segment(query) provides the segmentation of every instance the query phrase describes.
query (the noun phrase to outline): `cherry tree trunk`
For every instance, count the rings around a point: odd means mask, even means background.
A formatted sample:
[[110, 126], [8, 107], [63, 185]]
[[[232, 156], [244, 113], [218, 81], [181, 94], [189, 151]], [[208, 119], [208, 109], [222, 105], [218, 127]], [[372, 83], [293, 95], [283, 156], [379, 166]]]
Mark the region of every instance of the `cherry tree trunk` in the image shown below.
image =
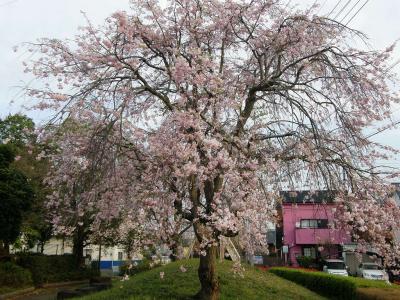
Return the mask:
[[179, 236], [173, 238], [174, 242], [170, 247], [171, 253], [170, 257], [171, 261], [176, 261], [182, 258], [182, 254], [180, 245], [181, 245]]
[[202, 300], [215, 300], [219, 299], [220, 292], [219, 283], [216, 271], [216, 263], [217, 257], [218, 247], [212, 246], [206, 249], [206, 256], [200, 255], [200, 264], [198, 270], [198, 274], [201, 285], [201, 289], [196, 296], [197, 299]]
[[[99, 243], [98, 258], [98, 269], [100, 275], [101, 265], [101, 256], [102, 242], [101, 239]], [[131, 259], [128, 256], [129, 260]]]
[[84, 238], [83, 233], [82, 231], [78, 229], [77, 233], [76, 231], [73, 238], [73, 255], [75, 259], [76, 268], [77, 267], [79, 268], [84, 266], [84, 259], [83, 255], [84, 245]]
[[40, 247], [40, 253], [43, 254], [44, 252], [44, 250], [45, 242], [41, 242], [39, 243]]
[[178, 247], [177, 243], [175, 243], [170, 247], [171, 253], [170, 257], [171, 261], [177, 261], [178, 259]]

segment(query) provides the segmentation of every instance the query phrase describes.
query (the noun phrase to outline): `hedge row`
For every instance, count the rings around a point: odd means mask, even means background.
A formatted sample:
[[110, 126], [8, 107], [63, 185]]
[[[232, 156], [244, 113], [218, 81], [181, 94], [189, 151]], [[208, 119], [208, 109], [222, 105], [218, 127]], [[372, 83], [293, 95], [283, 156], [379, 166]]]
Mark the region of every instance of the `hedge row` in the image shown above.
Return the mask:
[[98, 270], [94, 270], [89, 268], [76, 269], [73, 255], [43, 255], [21, 254], [17, 260], [17, 264], [29, 270], [32, 274], [33, 281], [36, 286], [39, 286], [45, 283], [80, 280], [85, 279], [98, 275]]
[[307, 288], [321, 295], [326, 296], [330, 298], [345, 299], [356, 299], [356, 290], [357, 288], [355, 283], [347, 279], [347, 278], [334, 275], [330, 275], [325, 273], [319, 272], [308, 272], [304, 271], [285, 268], [272, 268], [268, 271], [278, 276], [294, 282]]
[[0, 263], [0, 287], [20, 287], [27, 286], [32, 284], [32, 278], [31, 274], [28, 270], [16, 265], [11, 262]]

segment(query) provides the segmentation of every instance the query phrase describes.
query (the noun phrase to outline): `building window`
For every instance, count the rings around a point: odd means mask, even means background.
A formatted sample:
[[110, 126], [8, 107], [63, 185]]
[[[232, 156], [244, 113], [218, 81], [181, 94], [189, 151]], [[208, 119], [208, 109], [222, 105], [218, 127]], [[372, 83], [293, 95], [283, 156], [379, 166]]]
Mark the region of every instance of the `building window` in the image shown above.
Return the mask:
[[328, 228], [328, 220], [326, 219], [302, 219], [300, 223], [300, 227], [303, 228]]
[[267, 233], [267, 242], [268, 244], [272, 244], [276, 245], [276, 231], [274, 230], [268, 230]]
[[315, 247], [304, 247], [303, 250], [303, 255], [307, 257], [317, 258], [316, 257], [316, 252]]
[[123, 252], [118, 252], [118, 260], [123, 260]]

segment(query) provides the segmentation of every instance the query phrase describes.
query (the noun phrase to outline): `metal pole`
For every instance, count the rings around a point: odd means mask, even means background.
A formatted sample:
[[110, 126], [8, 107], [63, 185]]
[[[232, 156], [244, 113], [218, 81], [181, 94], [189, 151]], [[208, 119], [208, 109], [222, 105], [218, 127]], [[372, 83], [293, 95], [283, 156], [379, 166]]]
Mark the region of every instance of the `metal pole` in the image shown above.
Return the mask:
[[101, 245], [101, 241], [100, 239], [99, 245], [98, 260], [98, 268], [100, 273], [101, 267], [100, 268], [101, 261], [101, 249], [102, 243]]

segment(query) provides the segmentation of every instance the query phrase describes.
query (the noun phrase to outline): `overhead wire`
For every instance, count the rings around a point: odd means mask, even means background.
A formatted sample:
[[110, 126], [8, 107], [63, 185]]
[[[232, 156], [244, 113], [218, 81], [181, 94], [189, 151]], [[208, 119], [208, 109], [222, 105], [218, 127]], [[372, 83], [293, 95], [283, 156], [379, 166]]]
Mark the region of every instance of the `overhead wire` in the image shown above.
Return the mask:
[[359, 2], [360, 4], [361, 0], [358, 0], [349, 10], [346, 14], [340, 21], [341, 24], [345, 19], [354, 9], [358, 4]]
[[[358, 0], [349, 10], [344, 17], [340, 22], [340, 24], [343, 20], [345, 18], [350, 14], [361, 0]], [[327, 16], [328, 17], [338, 6], [342, 0], [339, 0], [333, 8], [329, 13]], [[335, 18], [339, 15], [341, 14], [339, 13], [352, 1], [350, 0], [342, 7], [342, 8], [340, 12], [335, 16]], [[355, 15], [360, 12], [363, 7], [364, 7], [366, 3], [364, 3], [364, 4], [356, 13], [352, 18], [354, 18]], [[327, 117], [328, 118], [335, 112], [331, 112]], [[400, 63], [400, 60], [396, 63], [396, 64]], [[393, 68], [394, 67], [393, 65], [389, 68]], [[326, 0], [323, 5], [327, 2]], [[348, 24], [351, 20], [347, 23]], [[368, 3], [369, 0], [367, 0]]]
[[[400, 124], [400, 121], [395, 121], [397, 122], [392, 123], [390, 127], [386, 127], [379, 130], [365, 137], [368, 138], [385, 131], [392, 127], [397, 125]], [[345, 25], [346, 26], [355, 18], [366, 5], [369, 1], [370, 0], [366, 0], [363, 4], [354, 14]], [[361, 1], [362, 0], [358, 0], [347, 12], [344, 16], [340, 21], [341, 24], [345, 19], [354, 9]], [[345, 3], [345, 4], [341, 9], [335, 16], [334, 19], [336, 19], [344, 10], [351, 2], [351, 0], [350, 0]], [[389, 71], [395, 67], [396, 65], [400, 64], [400, 59], [399, 59], [386, 70]], [[335, 6], [330, 12], [328, 16], [337, 8], [341, 1], [338, 1]]]
[[[389, 126], [382, 128], [371, 134], [365, 137], [367, 138], [371, 137], [377, 134], [392, 128], [393, 127], [399, 124], [400, 124], [400, 120], [398, 121], [396, 121], [391, 124], [391, 126]], [[392, 111], [392, 114], [400, 110], [400, 107], [398, 107], [398, 108]], [[400, 62], [399, 60], [398, 64]]]
[[343, 0], [339, 0], [333, 8], [327, 15], [326, 17], [328, 18], [338, 6], [342, 1]]
[[392, 127], [397, 125], [400, 124], [400, 121], [397, 121], [393, 123], [393, 125], [392, 123], [390, 127], [387, 127], [380, 129], [373, 133], [365, 137], [368, 138], [369, 138], [375, 135], [387, 130]]
[[400, 59], [395, 62], [389, 67], [385, 70], [385, 74], [391, 70], [395, 67], [400, 63]]
[[345, 4], [339, 11], [335, 16], [333, 19], [336, 19], [342, 12], [343, 11], [345, 10], [348, 5], [352, 2], [352, 0], [348, 0]]
[[370, 0], [366, 0], [365, 2], [357, 11], [350, 19], [345, 25], [346, 27], [357, 15], [365, 6], [369, 1]]
[[[339, 17], [352, 2], [352, 0], [348, 0], [339, 11], [338, 11], [333, 19], [334, 20]], [[346, 26], [356, 17], [369, 1], [370, 0], [366, 0], [363, 4], [351, 17], [345, 25]], [[351, 7], [340, 21], [341, 24], [350, 14], [357, 6], [361, 1], [362, 0], [357, 0], [355, 4]], [[339, 6], [342, 2], [344, 0], [339, 0], [326, 16], [328, 18]], [[321, 7], [327, 2], [326, 0]]]
[[[400, 120], [394, 122], [388, 126], [380, 129], [366, 136], [367, 140], [368, 139], [393, 127], [400, 124]], [[366, 0], [362, 5], [351, 17], [346, 23], [345, 26], [347, 26], [360, 12], [366, 5], [369, 1], [370, 0]], [[339, 22], [342, 23], [350, 14], [357, 6], [361, 1], [362, 0], [359, 0], [355, 2], [355, 3], [347, 12], [341, 19]], [[340, 11], [336, 13], [335, 17], [332, 19], [337, 19], [340, 15], [351, 2], [351, 0], [349, 0], [340, 10]], [[340, 0], [339, 0], [327, 16], [328, 17], [332, 14], [342, 1]], [[399, 64], [400, 64], [400, 59], [399, 59], [386, 70], [389, 71]], [[325, 0], [324, 5], [326, 2]]]

